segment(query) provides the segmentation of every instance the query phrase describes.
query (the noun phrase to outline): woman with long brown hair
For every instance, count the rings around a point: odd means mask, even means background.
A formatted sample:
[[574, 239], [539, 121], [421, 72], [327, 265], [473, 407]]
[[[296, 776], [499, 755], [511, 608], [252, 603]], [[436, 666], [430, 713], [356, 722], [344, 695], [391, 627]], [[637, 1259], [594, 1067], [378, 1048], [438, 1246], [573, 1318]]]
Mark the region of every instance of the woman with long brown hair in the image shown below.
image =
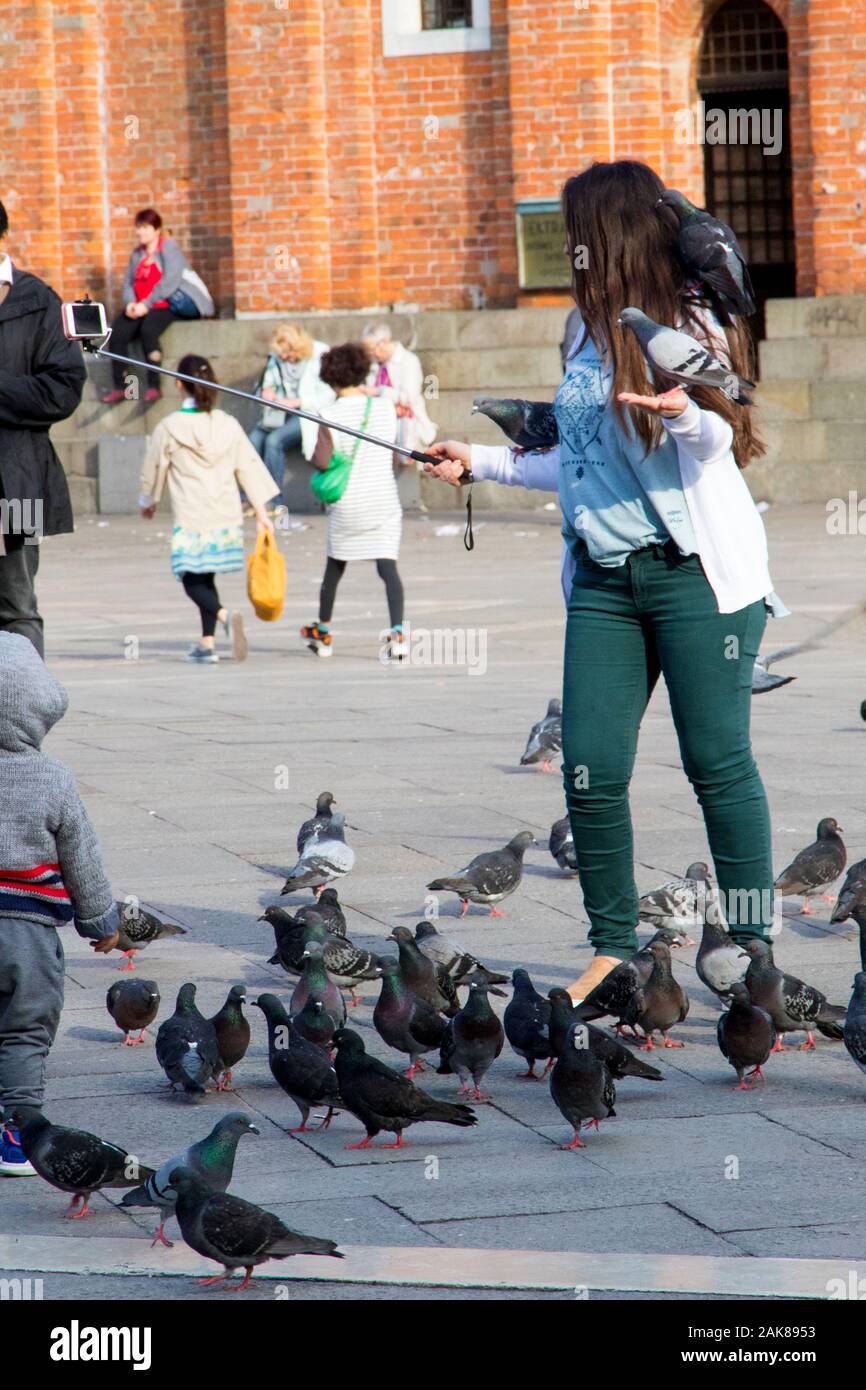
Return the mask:
[[652, 382], [637, 339], [617, 321], [627, 306], [699, 339], [736, 374], [749, 378], [752, 354], [747, 326], [730, 316], [710, 288], [692, 279], [677, 255], [677, 220], [660, 201], [665, 185], [647, 165], [626, 160], [595, 165], [566, 182], [562, 199], [575, 300], [582, 319], [554, 405], [560, 443], [553, 451], [524, 454], [448, 441], [430, 448], [443, 462], [427, 469], [456, 486], [468, 468], [475, 478], [559, 491], [563, 515], [563, 583], [567, 604], [563, 702], [563, 769], [566, 797], [595, 958], [569, 992], [579, 1000], [637, 946], [638, 906], [628, 794], [640, 723], [660, 673], [665, 677], [685, 772], [701, 805], [724, 908], [735, 940], [762, 935], [772, 923], [771, 835], [766, 796], [751, 751], [749, 728], [752, 671], [769, 610], [783, 612], [771, 589], [764, 529], [740, 470], [763, 450], [748, 406], [732, 402], [720, 390]]

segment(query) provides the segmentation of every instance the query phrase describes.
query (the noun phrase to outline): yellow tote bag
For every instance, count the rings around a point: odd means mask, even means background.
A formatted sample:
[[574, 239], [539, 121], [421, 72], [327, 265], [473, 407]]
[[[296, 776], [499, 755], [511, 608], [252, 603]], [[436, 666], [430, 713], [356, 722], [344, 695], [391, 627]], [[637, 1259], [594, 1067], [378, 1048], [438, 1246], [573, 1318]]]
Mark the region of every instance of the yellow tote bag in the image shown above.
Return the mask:
[[284, 557], [277, 546], [275, 538], [270, 531], [260, 530], [254, 551], [247, 557], [247, 585], [248, 595], [258, 618], [264, 621], [276, 621], [283, 613], [286, 588], [286, 570]]

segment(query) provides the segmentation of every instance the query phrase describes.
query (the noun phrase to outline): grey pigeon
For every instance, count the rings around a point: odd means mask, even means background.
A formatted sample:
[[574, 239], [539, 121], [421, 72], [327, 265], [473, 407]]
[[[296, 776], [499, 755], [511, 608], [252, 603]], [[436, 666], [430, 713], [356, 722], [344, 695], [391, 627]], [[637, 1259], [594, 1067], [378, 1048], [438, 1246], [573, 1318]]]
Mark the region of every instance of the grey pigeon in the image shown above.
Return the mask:
[[440, 1047], [446, 1030], [446, 1022], [437, 1008], [415, 995], [405, 982], [399, 962], [383, 963], [382, 985], [373, 1015], [373, 1024], [380, 1036], [387, 1045], [408, 1055], [410, 1062], [406, 1075], [411, 1079], [420, 1068], [422, 1055]]
[[173, 1244], [165, 1235], [164, 1227], [174, 1210], [177, 1191], [168, 1183], [172, 1173], [182, 1167], [188, 1168], [200, 1177], [212, 1192], [225, 1192], [231, 1182], [238, 1143], [245, 1133], [258, 1135], [260, 1131], [243, 1112], [231, 1112], [221, 1118], [206, 1137], [163, 1162], [156, 1171], [140, 1185], [125, 1193], [120, 1203], [121, 1207], [140, 1207], [157, 1208], [161, 1212], [159, 1227], [150, 1245], [162, 1244], [170, 1248]]
[[470, 984], [467, 1001], [451, 1020], [440, 1050], [440, 1073], [456, 1073], [462, 1082], [458, 1095], [469, 1094], [477, 1102], [490, 1098], [481, 1093], [481, 1083], [502, 1050], [505, 1036], [502, 1023], [491, 1007], [486, 984], [474, 981]]
[[645, 357], [656, 375], [660, 375], [687, 387], [703, 385], [720, 389], [730, 399], [744, 406], [753, 404], [748, 392], [754, 388], [755, 383], [741, 377], [725, 366], [703, 345], [683, 331], [659, 325], [637, 308], [629, 307], [622, 311], [618, 323], [634, 331]]
[[[771, 946], [767, 941], [757, 938], [743, 944], [751, 959], [745, 980], [752, 1001], [769, 1013], [778, 1035], [793, 1031], [806, 1031], [807, 1039], [799, 1050], [815, 1049], [814, 1029], [835, 1041], [842, 1040], [846, 1011], [844, 1007], [831, 1004], [819, 990], [795, 977], [786, 974], [776, 967]], [[779, 1036], [772, 1051], [786, 1050]]]
[[254, 1002], [264, 1013], [268, 1029], [270, 1070], [275, 1081], [294, 1102], [301, 1113], [301, 1124], [289, 1132], [306, 1132], [311, 1108], [321, 1105], [327, 1106], [327, 1113], [318, 1128], [327, 1129], [339, 1100], [336, 1073], [329, 1057], [324, 1049], [310, 1042], [299, 1033], [276, 996], [266, 992]]
[[[793, 860], [776, 879], [774, 886], [777, 892], [783, 895], [803, 895], [802, 915], [809, 915], [808, 898], [818, 893], [836, 880], [844, 869], [847, 859], [847, 851], [841, 836], [841, 829], [834, 817], [825, 817], [818, 823], [815, 841], [797, 854]], [[832, 897], [824, 892], [825, 901], [832, 901]]]
[[317, 1255], [343, 1258], [334, 1241], [293, 1232], [275, 1215], [243, 1199], [223, 1193], [214, 1193], [203, 1180], [190, 1169], [182, 1167], [172, 1173], [169, 1182], [176, 1192], [176, 1214], [185, 1243], [198, 1253], [223, 1265], [225, 1273], [202, 1281], [203, 1286], [223, 1282], [239, 1267], [245, 1269], [245, 1277], [237, 1287], [240, 1292], [249, 1287], [253, 1267], [270, 1259], [281, 1259], [300, 1254]]
[[731, 1003], [729, 1009], [720, 1015], [717, 1026], [717, 1038], [720, 1050], [737, 1074], [739, 1091], [751, 1089], [746, 1077], [746, 1068], [753, 1068], [748, 1074], [749, 1078], [763, 1079], [762, 1069], [776, 1043], [776, 1031], [771, 1017], [766, 1010], [753, 1002], [745, 983], [733, 983], [730, 989]]
[[561, 869], [573, 875], [578, 872], [578, 863], [569, 816], [566, 816], [554, 822], [551, 828], [549, 840], [549, 849], [552, 856]]
[[866, 858], [853, 863], [849, 868], [830, 917], [830, 922], [842, 922], [855, 915], [854, 908], [866, 907]]
[[685, 992], [676, 980], [672, 972], [670, 949], [660, 941], [645, 948], [653, 958], [653, 966], [649, 978], [637, 988], [621, 1018], [622, 1023], [642, 1030], [646, 1039], [641, 1045], [643, 1050], [654, 1050], [653, 1034], [657, 1032], [662, 1034], [663, 1047], [680, 1048], [685, 1045], [668, 1037], [669, 1029], [686, 1018], [689, 1008], [689, 1002]]
[[327, 791], [319, 793], [314, 816], [304, 821], [297, 832], [296, 846], [298, 854], [302, 854], [305, 845], [310, 838], [330, 829], [332, 817], [332, 807], [335, 803], [335, 799], [332, 793]]
[[548, 996], [551, 1008], [550, 1025], [551, 1044], [555, 1055], [560, 1056], [566, 1043], [569, 1032], [573, 1024], [578, 1023], [586, 1030], [590, 1048], [596, 1057], [605, 1064], [614, 1080], [629, 1076], [647, 1080], [660, 1081], [664, 1079], [662, 1072], [641, 1059], [630, 1049], [602, 1029], [581, 1021], [566, 989], [558, 987], [550, 990]]
[[549, 703], [545, 717], [532, 726], [524, 752], [520, 760], [520, 766], [534, 765], [541, 761], [543, 772], [555, 772], [551, 765], [551, 759], [562, 748], [561, 701], [553, 698]]
[[346, 1006], [339, 989], [328, 973], [325, 962], [324, 947], [319, 943], [310, 941], [304, 951], [304, 970], [292, 994], [289, 1011], [293, 1015], [300, 1013], [309, 998], [322, 1004], [332, 1021], [334, 1030], [340, 1028], [346, 1022]]
[[[145, 1030], [157, 1015], [160, 1002], [160, 994], [157, 982], [138, 978], [134, 981], [115, 982], [107, 992], [106, 1007], [117, 1025], [124, 1033], [123, 1045], [136, 1045], [145, 1043]], [[136, 1039], [131, 1036], [136, 1029], [140, 1033]]]
[[523, 831], [516, 835], [503, 849], [480, 854], [454, 876], [435, 879], [426, 885], [429, 890], [456, 893], [461, 902], [461, 917], [466, 914], [470, 902], [490, 906], [490, 916], [497, 917], [504, 915], [494, 906], [515, 891], [521, 881], [523, 870], [523, 858], [526, 848], [538, 844], [531, 832]]
[[326, 887], [319, 892], [315, 908], [303, 907], [295, 913], [296, 920], [304, 920], [305, 914], [315, 911], [323, 918], [329, 931], [334, 935], [346, 937], [347, 933], [346, 920], [339, 901], [337, 890], [332, 887]]
[[410, 1125], [421, 1122], [436, 1122], [462, 1127], [473, 1127], [477, 1122], [474, 1112], [467, 1104], [438, 1101], [377, 1059], [367, 1055], [363, 1041], [354, 1030], [344, 1029], [336, 1036], [336, 1069], [340, 1093], [344, 1105], [365, 1126], [366, 1136], [362, 1141], [346, 1145], [346, 1149], [366, 1149], [381, 1131], [396, 1133], [397, 1141], [383, 1148], [401, 1148], [404, 1144], [403, 1132]]
[[757, 657], [754, 663], [751, 686], [752, 694], [764, 693], [783, 686], [795, 680], [797, 676], [781, 676], [771, 673], [768, 667], [787, 654], [787, 648], [763, 657]]
[[700, 945], [695, 962], [696, 972], [703, 983], [722, 1000], [730, 998], [733, 986], [743, 981], [750, 964], [750, 956], [733, 941], [725, 927], [717, 892], [713, 890], [704, 897], [701, 909], [704, 922]]
[[[550, 1039], [550, 1026], [551, 1004], [535, 988], [527, 971], [518, 967], [512, 974], [513, 994], [504, 1012], [503, 1021], [506, 1037], [513, 1050], [528, 1063], [528, 1070], [517, 1074], [520, 1079], [543, 1080], [554, 1064], [555, 1058]], [[539, 1060], [547, 1063], [541, 1078], [535, 1073], [535, 1065]]]
[[755, 313], [754, 293], [745, 259], [734, 232], [727, 224], [695, 206], [678, 190], [667, 189], [656, 204], [670, 207], [677, 217], [679, 225], [677, 248], [682, 264], [712, 290], [725, 310], [731, 315], [745, 317]]
[[161, 1024], [156, 1037], [156, 1058], [171, 1083], [180, 1086], [192, 1100], [204, 1095], [207, 1082], [214, 1079], [221, 1068], [218, 1043], [213, 1023], [201, 1014], [195, 1004], [196, 986], [188, 981], [178, 992], [175, 1013]]
[[550, 1089], [552, 1098], [563, 1116], [574, 1130], [573, 1140], [560, 1146], [565, 1149], [585, 1147], [580, 1138], [580, 1129], [585, 1121], [588, 1127], [599, 1128], [600, 1121], [615, 1114], [614, 1106], [616, 1095], [614, 1083], [606, 1065], [594, 1053], [590, 1045], [588, 1032], [583, 1023], [575, 1022], [569, 1029], [565, 1044], [550, 1075]]
[[480, 975], [491, 985], [508, 983], [508, 976], [490, 970], [450, 937], [438, 931], [434, 923], [425, 920], [417, 924], [415, 930], [415, 940], [421, 952], [431, 961], [445, 971], [455, 985], [467, 984], [471, 977]]
[[395, 927], [389, 937], [398, 945], [400, 970], [406, 985], [416, 996], [449, 1016], [456, 1014], [460, 1007], [456, 986], [447, 971], [431, 960], [421, 951], [410, 930], [404, 926]]
[[534, 402], [521, 399], [502, 399], [480, 396], [474, 399], [471, 414], [483, 413], [495, 423], [520, 451], [541, 451], [551, 449], [559, 443], [559, 432], [553, 406], [550, 402]]
[[20, 1141], [23, 1152], [40, 1177], [59, 1190], [74, 1194], [65, 1214], [69, 1219], [79, 1219], [91, 1214], [87, 1203], [93, 1192], [106, 1188], [133, 1187], [152, 1176], [154, 1170], [141, 1164], [121, 1147], [105, 1141], [89, 1132], [52, 1124], [44, 1114], [30, 1106], [18, 1106], [11, 1115], [11, 1122], [20, 1129]]
[[704, 861], [696, 861], [688, 866], [682, 880], [670, 880], [642, 896], [639, 903], [639, 916], [641, 920], [674, 932], [682, 939], [681, 944], [686, 946], [695, 944], [688, 935], [689, 929], [696, 929], [702, 921], [698, 906], [699, 898], [706, 893], [712, 877], [708, 866]]
[[243, 1013], [243, 1005], [246, 999], [245, 986], [236, 985], [231, 987], [223, 1007], [210, 1019], [217, 1037], [221, 1066], [221, 1073], [217, 1085], [217, 1090], [230, 1090], [232, 1079], [232, 1070], [244, 1057], [249, 1045], [251, 1033], [249, 1021]]
[[164, 922], [154, 914], [141, 907], [135, 899], [116, 902], [118, 914], [118, 940], [115, 949], [121, 952], [126, 958], [126, 963], [120, 967], [121, 971], [131, 971], [134, 967], [134, 955], [153, 941], [180, 934], [186, 934], [186, 929], [175, 924]]
[[350, 872], [355, 860], [354, 850], [346, 844], [344, 837], [345, 818], [342, 813], [333, 813], [327, 827], [313, 832], [306, 841], [295, 866], [290, 870], [280, 895], [293, 893], [303, 888], [320, 889]]
[[330, 933], [323, 917], [311, 910], [300, 921], [301, 913], [294, 919], [281, 908], [268, 907], [260, 920], [267, 920], [273, 928], [277, 947], [275, 955], [269, 958], [269, 963], [282, 965], [289, 973], [303, 974], [307, 945], [318, 942], [323, 948], [325, 966], [330, 977], [339, 987], [349, 989], [353, 1006], [360, 1002], [355, 993], [356, 985], [363, 981], [379, 978], [380, 970], [378, 957], [372, 953], [356, 946], [347, 938]]

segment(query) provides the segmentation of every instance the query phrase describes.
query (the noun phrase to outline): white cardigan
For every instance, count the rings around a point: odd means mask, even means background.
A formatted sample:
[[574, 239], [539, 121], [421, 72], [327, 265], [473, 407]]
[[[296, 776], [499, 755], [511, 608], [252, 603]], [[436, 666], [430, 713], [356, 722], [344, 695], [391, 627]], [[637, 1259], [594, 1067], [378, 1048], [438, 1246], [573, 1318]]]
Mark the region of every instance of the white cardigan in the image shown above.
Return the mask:
[[[766, 534], [763, 523], [731, 450], [733, 435], [732, 427], [717, 414], [700, 408], [691, 399], [681, 416], [661, 421], [676, 443], [681, 479], [702, 565], [722, 613], [737, 611], [761, 598], [768, 600], [775, 616], [784, 616], [788, 611], [775, 596], [769, 572]], [[544, 452], [517, 454], [509, 447], [472, 445], [470, 466], [475, 479], [547, 491], [559, 491], [559, 447]], [[575, 569], [574, 558], [565, 546], [562, 567], [563, 591], [567, 601]]]

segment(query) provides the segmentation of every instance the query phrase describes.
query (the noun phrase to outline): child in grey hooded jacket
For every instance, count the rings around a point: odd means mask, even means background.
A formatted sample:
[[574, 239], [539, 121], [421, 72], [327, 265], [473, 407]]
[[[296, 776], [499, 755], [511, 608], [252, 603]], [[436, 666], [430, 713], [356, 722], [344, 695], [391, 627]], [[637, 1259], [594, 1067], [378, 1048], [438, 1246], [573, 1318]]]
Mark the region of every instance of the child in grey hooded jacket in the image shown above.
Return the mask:
[[[0, 1103], [7, 1118], [20, 1106], [42, 1107], [47, 1056], [56, 1034], [63, 1001], [64, 954], [57, 928], [72, 920], [79, 935], [90, 939], [99, 953], [111, 950], [117, 942], [118, 914], [94, 832], [69, 768], [41, 752], [42, 739], [67, 710], [67, 693], [48, 671], [32, 644], [20, 635], [0, 632]], [[16, 1131], [6, 1124], [0, 1147], [0, 1173], [24, 1174], [31, 1166], [23, 1162]]]

